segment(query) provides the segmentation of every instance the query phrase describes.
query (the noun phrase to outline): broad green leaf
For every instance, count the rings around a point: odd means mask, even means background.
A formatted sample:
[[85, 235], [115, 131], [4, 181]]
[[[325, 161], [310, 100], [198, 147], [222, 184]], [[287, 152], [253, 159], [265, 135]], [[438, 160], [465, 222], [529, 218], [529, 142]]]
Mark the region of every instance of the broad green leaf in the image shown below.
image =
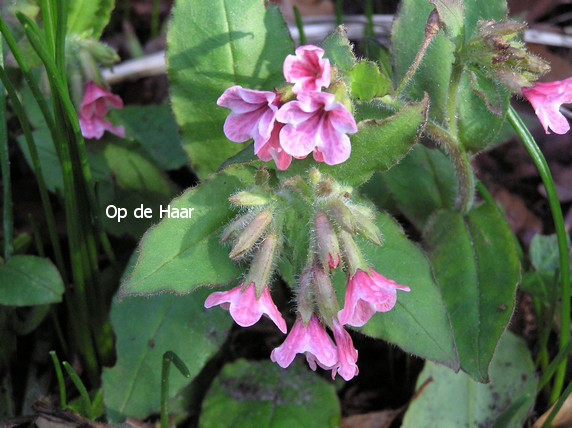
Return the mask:
[[[441, 30], [432, 41], [424, 57], [423, 62], [406, 89], [406, 95], [413, 99], [421, 99], [426, 91], [431, 101], [430, 110], [430, 116], [440, 123], [445, 123], [447, 115], [448, 88], [451, 76], [451, 70], [454, 59], [454, 48], [453, 44]], [[396, 17], [392, 29], [392, 48], [395, 71], [395, 84], [399, 83], [413, 62], [424, 38], [426, 21], [429, 15], [434, 8], [427, 0], [402, 0], [399, 11]]]
[[[508, 93], [497, 85], [495, 81], [481, 76], [477, 77], [477, 82], [465, 71], [462, 75], [457, 98], [459, 137], [464, 146], [476, 153], [490, 146], [501, 129], [508, 106]], [[447, 111], [449, 86], [454, 58], [454, 44], [449, 40], [444, 32], [440, 31], [434, 38], [425, 55], [422, 63], [406, 89], [406, 95], [413, 99], [420, 99], [426, 91], [431, 99], [430, 117], [439, 123], [447, 123]], [[394, 57], [396, 83], [401, 80], [411, 65], [423, 41], [426, 21], [434, 7], [429, 1], [403, 0], [392, 30], [392, 45]], [[478, 19], [501, 19], [506, 16], [506, 0], [493, 0], [485, 2], [474, 0], [462, 0], [464, 11], [464, 42], [468, 41], [475, 31]], [[458, 27], [459, 3], [452, 0], [433, 0], [436, 6], [454, 27]], [[447, 7], [446, 3], [457, 4], [454, 10]], [[498, 115], [490, 111], [492, 106], [500, 111]]]
[[430, 3], [433, 4], [438, 14], [440, 21], [444, 24], [450, 38], [455, 40], [463, 33], [464, 21], [464, 10], [462, 0], [430, 0]]
[[376, 39], [372, 37], [365, 37], [364, 42], [365, 46], [364, 46], [366, 57], [371, 60], [377, 62], [383, 75], [391, 80], [393, 75], [391, 60], [391, 56], [387, 47], [383, 45]]
[[170, 203], [171, 208], [182, 209], [194, 209], [190, 219], [164, 217], [161, 222], [147, 231], [139, 245], [139, 258], [133, 272], [122, 284], [121, 293], [125, 295], [151, 294], [170, 291], [180, 294], [188, 293], [203, 285], [225, 283], [237, 278], [242, 270], [228, 258], [229, 249], [219, 242], [222, 227], [237, 213], [231, 210], [228, 197], [239, 189], [247, 187], [253, 182], [253, 173], [245, 167], [237, 166], [230, 166], [212, 176], [197, 186], [188, 190]]
[[178, 127], [169, 105], [158, 105], [136, 106], [131, 105], [111, 112], [115, 122], [124, 126], [127, 137], [136, 140], [150, 155], [161, 168], [167, 170], [176, 169], [188, 164], [187, 153], [183, 150], [178, 132]]
[[346, 32], [343, 26], [339, 26], [336, 30], [325, 38], [321, 45], [325, 52], [325, 57], [329, 59], [331, 64], [344, 73], [349, 73], [352, 69], [356, 61], [353, 50], [353, 46], [348, 39]]
[[216, 101], [226, 89], [234, 85], [255, 89], [271, 90], [283, 82], [282, 65], [286, 56], [293, 51], [293, 44], [286, 25], [276, 6], [271, 4], [266, 7], [264, 0], [178, 0], [175, 5], [167, 41], [167, 55], [168, 73], [171, 84], [171, 98], [173, 109], [183, 137], [183, 145], [189, 156], [193, 167], [200, 177], [204, 177], [218, 168], [222, 162], [242, 149], [245, 145], [237, 144], [226, 139], [223, 132], [223, 123], [229, 113], [227, 109], [217, 106]]
[[437, 211], [427, 224], [424, 236], [437, 283], [441, 290], [451, 320], [462, 369], [477, 381], [487, 382], [489, 378], [488, 368], [499, 339], [507, 326], [514, 308], [516, 287], [520, 280], [520, 265], [510, 230], [497, 208], [489, 204], [482, 204], [475, 208], [465, 217], [458, 212], [443, 210]]
[[68, 10], [67, 29], [68, 33], [81, 34], [86, 32], [96, 39], [100, 37], [110, 18], [115, 5], [115, 0], [68, 0]]
[[113, 422], [123, 421], [128, 417], [143, 419], [159, 411], [160, 401], [162, 356], [167, 351], [174, 351], [184, 362], [192, 375], [190, 379], [185, 378], [176, 370], [171, 370], [170, 379], [169, 397], [173, 398], [182, 388], [188, 385], [220, 347], [225, 339], [232, 320], [228, 313], [218, 310], [205, 310], [203, 304], [210, 290], [204, 289], [187, 296], [166, 295], [146, 297], [129, 297], [112, 303], [111, 321], [117, 340], [116, 344], [117, 362], [113, 368], [104, 368], [102, 380], [107, 418]]
[[457, 189], [457, 180], [453, 166], [447, 156], [437, 149], [430, 149], [418, 143], [399, 164], [383, 174], [383, 180], [400, 212], [408, 218], [419, 230], [423, 230], [424, 225], [433, 212], [442, 208], [453, 208]]
[[533, 363], [525, 342], [510, 332], [506, 332], [501, 339], [492, 361], [490, 369], [490, 384], [479, 384], [464, 373], [456, 373], [442, 366], [427, 362], [417, 381], [417, 389], [431, 378], [424, 390], [411, 404], [405, 415], [403, 423], [404, 428], [437, 426], [441, 428], [474, 427], [490, 427], [502, 417], [504, 422], [498, 426], [515, 428], [522, 427], [525, 419], [535, 400], [537, 380]]
[[64, 291], [64, 285], [59, 272], [55, 266], [49, 259], [28, 255], [17, 255], [12, 257], [4, 264], [0, 266], [0, 305], [19, 306], [27, 306], [40, 305], [61, 302]]
[[[559, 270], [559, 252], [557, 238], [556, 234], [546, 235], [536, 234], [532, 239], [530, 244], [529, 253], [530, 262], [536, 271], [542, 274], [552, 276]], [[572, 254], [569, 255], [572, 261]]]
[[[396, 306], [390, 312], [378, 313], [363, 327], [358, 330], [369, 336], [385, 340], [398, 346], [407, 352], [438, 362], [458, 370], [459, 364], [447, 311], [439, 289], [433, 279], [430, 265], [423, 251], [412, 242], [408, 240], [400, 226], [388, 214], [378, 214], [377, 223], [384, 237], [384, 246], [378, 247], [360, 238], [356, 240], [364, 252], [366, 258], [374, 270], [399, 283], [410, 287], [411, 292], [399, 292]], [[343, 298], [347, 277], [339, 271], [334, 278], [339, 300]]]
[[341, 164], [332, 166], [315, 162], [310, 156], [303, 160], [294, 161], [289, 169], [280, 175], [284, 176], [290, 176], [303, 173], [312, 166], [318, 166], [321, 172], [328, 174], [340, 181], [353, 186], [357, 186], [368, 180], [375, 171], [386, 171], [400, 161], [411, 149], [416, 142], [425, 125], [428, 102], [427, 97], [421, 102], [408, 104], [400, 111], [385, 119], [371, 119], [358, 122], [358, 133], [351, 136], [352, 152], [349, 159]]
[[340, 406], [333, 384], [314, 374], [301, 364], [293, 364], [285, 370], [268, 360], [252, 361], [240, 359], [223, 367], [222, 371], [214, 381], [203, 402], [199, 424], [200, 428], [215, 428], [232, 427], [236, 428], [297, 427], [316, 428], [340, 426]]
[[352, 96], [365, 101], [370, 101], [375, 97], [380, 97], [386, 95], [392, 89], [392, 84], [389, 78], [384, 75], [382, 75], [376, 63], [368, 61], [360, 61], [355, 65], [350, 74], [351, 84], [350, 89]]

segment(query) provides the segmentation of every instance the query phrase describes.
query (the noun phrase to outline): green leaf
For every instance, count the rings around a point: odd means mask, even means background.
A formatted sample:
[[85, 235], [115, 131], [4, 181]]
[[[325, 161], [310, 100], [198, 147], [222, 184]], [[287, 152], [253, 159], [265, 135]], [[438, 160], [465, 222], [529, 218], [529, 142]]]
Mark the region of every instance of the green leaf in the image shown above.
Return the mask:
[[204, 428], [232, 427], [239, 428], [291, 427], [302, 426], [309, 428], [318, 427], [338, 427], [340, 422], [340, 406], [333, 384], [319, 377], [300, 364], [293, 364], [287, 369], [283, 369], [268, 360], [258, 361], [249, 361], [240, 359], [223, 367], [221, 373], [214, 381], [203, 403], [199, 427]]
[[87, 32], [91, 36], [95, 38], [99, 38], [109, 21], [115, 5], [115, 0], [68, 0], [68, 8], [67, 30], [69, 34], [81, 34]]
[[537, 381], [534, 365], [529, 352], [524, 341], [507, 331], [500, 341], [491, 364], [490, 373], [491, 382], [487, 384], [479, 384], [464, 373], [455, 373], [445, 367], [427, 362], [417, 381], [417, 388], [421, 387], [427, 380], [432, 379], [423, 391], [411, 404], [405, 415], [402, 427], [407, 428], [426, 426], [438, 426], [443, 428], [464, 427], [490, 427], [500, 418], [504, 418], [501, 427], [522, 427], [528, 412], [534, 403]]
[[[530, 261], [535, 270], [541, 274], [553, 276], [559, 270], [559, 252], [556, 234], [546, 235], [536, 234], [531, 241], [529, 249], [529, 255]], [[572, 260], [572, 254], [570, 256]]]
[[488, 368], [499, 339], [507, 326], [514, 308], [516, 287], [520, 280], [520, 265], [510, 230], [497, 208], [489, 204], [482, 204], [470, 212], [466, 217], [457, 212], [444, 210], [437, 211], [427, 224], [424, 234], [426, 244], [437, 282], [441, 290], [452, 324], [462, 369], [477, 381], [487, 382], [489, 378]]
[[171, 371], [169, 397], [172, 398], [198, 374], [207, 362], [217, 351], [225, 339], [232, 320], [228, 313], [218, 310], [205, 311], [203, 305], [210, 290], [204, 289], [187, 296], [166, 295], [147, 297], [131, 297], [112, 302], [111, 321], [117, 340], [116, 344], [117, 362], [113, 368], [104, 368], [102, 380], [107, 418], [114, 423], [129, 417], [144, 419], [159, 410], [160, 402], [162, 355], [167, 351], [173, 351], [184, 361], [191, 373], [191, 378], [187, 379], [174, 370]]
[[279, 174], [283, 176], [290, 176], [303, 173], [312, 166], [319, 166], [320, 171], [330, 175], [340, 181], [353, 186], [357, 186], [368, 180], [375, 171], [386, 171], [400, 161], [411, 149], [416, 142], [425, 125], [428, 102], [426, 97], [422, 102], [408, 104], [400, 111], [385, 119], [370, 119], [358, 123], [358, 133], [351, 136], [352, 152], [350, 158], [342, 164], [332, 166], [324, 164], [317, 164], [311, 157], [293, 162], [288, 170]]
[[49, 259], [28, 255], [17, 255], [12, 257], [4, 264], [0, 266], [0, 305], [21, 306], [25, 306], [40, 305], [61, 302], [64, 291], [64, 285], [59, 272], [55, 266]]
[[[356, 239], [371, 267], [383, 275], [411, 288], [411, 292], [399, 292], [396, 306], [389, 312], [376, 314], [365, 326], [359, 329], [363, 334], [391, 342], [407, 352], [441, 363], [458, 370], [459, 364], [450, 323], [447, 316], [447, 311], [439, 290], [433, 279], [430, 265], [423, 251], [412, 242], [408, 240], [400, 226], [388, 214], [378, 214], [377, 223], [384, 237], [384, 244], [381, 248], [360, 238]], [[343, 299], [347, 277], [339, 271], [333, 279], [339, 299]]]
[[282, 65], [286, 56], [293, 51], [293, 44], [284, 21], [275, 4], [266, 6], [264, 0], [198, 0], [188, 1], [178, 0], [175, 5], [167, 41], [167, 55], [168, 73], [171, 84], [171, 99], [174, 113], [181, 130], [184, 146], [199, 177], [204, 177], [217, 169], [222, 162], [242, 149], [245, 145], [237, 144], [226, 139], [223, 132], [223, 124], [229, 112], [227, 109], [217, 106], [216, 101], [227, 88], [238, 85], [254, 89], [271, 90], [283, 82]]
[[189, 293], [201, 285], [225, 283], [237, 278], [242, 270], [228, 258], [229, 249], [218, 242], [222, 228], [236, 213], [230, 209], [228, 197], [239, 189], [247, 187], [253, 183], [253, 172], [239, 165], [233, 165], [212, 176], [203, 183], [187, 191], [170, 203], [171, 208], [184, 209], [194, 208], [191, 219], [171, 218], [164, 217], [161, 222], [147, 231], [139, 245], [139, 259], [132, 273], [122, 284], [121, 293], [125, 295], [151, 294], [166, 291], [178, 293]]
[[331, 64], [346, 74], [350, 72], [354, 66], [356, 60], [353, 51], [353, 47], [348, 38], [344, 26], [339, 26], [336, 30], [325, 38], [321, 45], [325, 52], [325, 57], [329, 59]]
[[464, 9], [461, 0], [430, 0], [430, 3], [433, 4], [438, 14], [440, 20], [445, 26], [449, 36], [451, 39], [455, 40], [462, 34], [464, 25]]
[[350, 88], [352, 96], [365, 101], [370, 101], [375, 97], [380, 97], [386, 95], [392, 89], [392, 84], [389, 78], [384, 75], [382, 75], [376, 63], [368, 61], [360, 61], [355, 65], [350, 74], [351, 84]]
[[188, 163], [187, 153], [183, 150], [178, 132], [178, 127], [169, 105], [157, 105], [137, 106], [129, 105], [121, 109], [115, 110], [111, 113], [115, 123], [125, 126], [126, 136], [135, 140], [147, 151], [160, 168], [167, 170], [177, 169], [184, 166]]
[[425, 224], [432, 213], [439, 209], [444, 208], [453, 209], [457, 188], [457, 180], [453, 165], [445, 154], [436, 149], [430, 149], [418, 143], [399, 164], [383, 174], [383, 180], [400, 212], [408, 218], [419, 230], [423, 230]]

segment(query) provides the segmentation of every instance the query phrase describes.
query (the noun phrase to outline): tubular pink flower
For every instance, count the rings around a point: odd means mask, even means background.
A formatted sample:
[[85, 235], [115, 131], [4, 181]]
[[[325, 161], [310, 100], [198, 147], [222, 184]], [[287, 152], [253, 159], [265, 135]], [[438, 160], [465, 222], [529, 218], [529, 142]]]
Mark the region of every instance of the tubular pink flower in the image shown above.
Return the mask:
[[292, 89], [295, 94], [308, 91], [320, 91], [322, 87], [328, 87], [330, 83], [331, 68], [329, 60], [323, 58], [324, 50], [316, 46], [310, 45], [305, 45], [297, 48], [294, 55], [288, 55], [285, 60], [283, 66], [283, 71], [286, 82], [295, 83]]
[[352, 379], [353, 377], [358, 375], [359, 370], [356, 364], [358, 357], [358, 353], [354, 346], [351, 337], [335, 317], [333, 320], [333, 328], [334, 336], [337, 347], [338, 357], [338, 361], [336, 365], [332, 370], [332, 379], [334, 379], [337, 371], [344, 380], [348, 381]]
[[120, 97], [103, 88], [100, 87], [90, 80], [86, 85], [82, 102], [80, 107], [79, 120], [82, 135], [87, 139], [100, 139], [106, 130], [121, 137], [125, 137], [125, 131], [123, 126], [115, 126], [108, 120], [104, 120], [109, 110], [109, 106], [119, 109], [123, 107], [123, 102]]
[[561, 105], [567, 103], [572, 103], [572, 77], [562, 81], [542, 82], [537, 82], [532, 88], [522, 87], [522, 95], [526, 97], [533, 107], [537, 116], [542, 124], [546, 133], [549, 134], [549, 128], [554, 132], [558, 134], [564, 134], [568, 132], [570, 128], [568, 121], [559, 110]]
[[276, 115], [276, 120], [286, 124], [280, 133], [280, 143], [285, 152], [297, 158], [306, 156], [314, 151], [314, 159], [322, 159], [326, 164], [333, 165], [341, 163], [349, 158], [351, 150], [350, 138], [345, 134], [351, 134], [357, 132], [357, 125], [351, 113], [346, 109], [344, 105], [336, 101], [334, 94], [318, 92], [303, 92], [298, 95], [298, 100], [286, 103], [281, 107]]
[[256, 154], [261, 160], [266, 161], [274, 160], [276, 165], [279, 170], [285, 170], [291, 165], [292, 156], [284, 151], [280, 144], [279, 135], [281, 130], [284, 125], [281, 123], [275, 123], [275, 125], [269, 140], [262, 146]]
[[243, 284], [227, 291], [213, 293], [208, 296], [204, 304], [205, 308], [210, 308], [216, 305], [220, 305], [224, 309], [228, 310], [236, 323], [243, 327], [248, 327], [253, 325], [260, 320], [261, 316], [264, 315], [271, 319], [282, 332], [286, 335], [287, 329], [286, 324], [281, 314], [272, 299], [267, 285], [259, 299], [256, 298], [256, 289], [254, 283], [252, 283], [243, 290]]
[[398, 284], [394, 281], [386, 278], [382, 275], [370, 268], [368, 273], [358, 268], [354, 275], [350, 277], [346, 288], [344, 308], [338, 312], [338, 317], [340, 322], [344, 325], [350, 325], [356, 327], [360, 327], [366, 324], [373, 315], [377, 312], [387, 312], [393, 308], [397, 299], [397, 290], [410, 291], [409, 287]]
[[271, 354], [271, 360], [277, 363], [280, 367], [285, 368], [291, 364], [297, 354], [305, 354], [308, 363], [311, 369], [315, 371], [317, 367], [317, 364], [326, 369], [331, 369], [338, 362], [337, 350], [332, 340], [316, 316], [312, 315], [307, 325], [304, 325], [302, 320], [298, 318], [284, 342], [278, 347], [273, 350]]

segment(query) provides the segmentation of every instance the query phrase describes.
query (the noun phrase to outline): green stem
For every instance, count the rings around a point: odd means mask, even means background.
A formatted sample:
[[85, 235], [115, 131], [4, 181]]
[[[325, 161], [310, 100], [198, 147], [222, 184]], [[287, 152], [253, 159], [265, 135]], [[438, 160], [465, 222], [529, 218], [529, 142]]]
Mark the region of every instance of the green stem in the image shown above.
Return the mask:
[[169, 385], [170, 364], [173, 363], [184, 377], [189, 378], [191, 375], [187, 367], [181, 359], [172, 351], [166, 351], [163, 356], [161, 378], [161, 402], [160, 406], [161, 424], [161, 428], [169, 428], [168, 413]]
[[[7, 131], [6, 122], [6, 102], [4, 92], [4, 88], [0, 84], [0, 167], [2, 175], [3, 214], [3, 233], [4, 237], [3, 254], [4, 259], [8, 260], [12, 254], [13, 250], [13, 214], [10, 169]], [[0, 39], [0, 65], [3, 65], [3, 49], [2, 42]]]
[[68, 362], [64, 361], [63, 364], [64, 368], [74, 384], [78, 390], [80, 394], [85, 413], [85, 416], [89, 419], [93, 419], [94, 417], [92, 405], [90, 397], [88, 392], [85, 386], [75, 371]]
[[449, 86], [448, 97], [448, 123], [449, 129], [452, 135], [456, 137], [458, 136], [458, 128], [457, 105], [457, 99], [459, 90], [460, 80], [462, 75], [463, 67], [456, 63], [453, 67]]
[[343, 0], [336, 0], [335, 8], [336, 20], [336, 25], [339, 26], [343, 24]]
[[67, 407], [66, 394], [66, 389], [62, 371], [61, 368], [60, 362], [55, 351], [50, 351], [49, 353], [51, 357], [54, 367], [56, 373], [56, 377], [58, 382], [60, 397], [60, 406], [63, 410]]
[[567, 398], [572, 392], [572, 381], [567, 387], [554, 406], [548, 417], [543, 424], [541, 428], [547, 428], [551, 427], [551, 424], [554, 419], [562, 407]]
[[152, 8], [151, 27], [151, 38], [155, 38], [158, 34], [159, 23], [160, 1], [161, 0], [153, 0]]
[[302, 20], [301, 15], [298, 8], [294, 4], [293, 9], [293, 10], [297, 27], [299, 32], [300, 45], [305, 45], [307, 40], [306, 37]]
[[[559, 252], [562, 305], [562, 311], [560, 323], [560, 334], [559, 349], [561, 350], [566, 348], [570, 339], [570, 272], [569, 255], [567, 239], [567, 233], [565, 227], [561, 208], [552, 176], [546, 161], [529, 130], [513, 108], [510, 107], [508, 113], [508, 120], [522, 141], [533, 161], [539, 173], [544, 185], [556, 230]], [[565, 358], [560, 364], [557, 371], [550, 399], [553, 403], [559, 396], [563, 386], [566, 373], [567, 360]]]
[[65, 278], [66, 274], [63, 255], [57, 233], [54, 211], [50, 200], [36, 146], [28, 119], [11, 82], [3, 67], [0, 66], [0, 79], [4, 85], [11, 102], [12, 107], [20, 123], [27, 144], [36, 178], [50, 238], [56, 260], [56, 264], [61, 274]]
[[372, 0], [366, 0], [365, 7], [365, 13], [367, 20], [367, 24], [365, 28], [365, 35], [371, 37], [375, 37], [374, 27], [373, 16], [373, 5]]

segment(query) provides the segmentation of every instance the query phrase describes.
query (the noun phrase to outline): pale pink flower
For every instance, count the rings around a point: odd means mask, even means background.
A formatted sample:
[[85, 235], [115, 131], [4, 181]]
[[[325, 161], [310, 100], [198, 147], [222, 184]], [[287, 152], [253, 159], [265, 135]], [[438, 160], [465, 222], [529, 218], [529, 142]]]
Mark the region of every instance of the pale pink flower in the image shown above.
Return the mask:
[[330, 369], [338, 362], [337, 350], [332, 340], [316, 316], [312, 315], [307, 325], [304, 325], [302, 320], [298, 318], [284, 342], [278, 347], [273, 350], [271, 354], [271, 360], [283, 368], [288, 367], [292, 362], [297, 354], [305, 354], [308, 364], [312, 370], [316, 370], [317, 364], [326, 369]]
[[283, 70], [286, 82], [295, 83], [292, 89], [295, 94], [308, 91], [320, 91], [322, 87], [328, 87], [330, 83], [331, 66], [329, 60], [323, 58], [324, 50], [316, 46], [310, 45], [305, 45], [297, 48], [294, 55], [288, 55], [285, 60], [283, 66]]
[[560, 111], [560, 105], [568, 103], [572, 103], [572, 77], [562, 81], [542, 82], [537, 82], [532, 88], [522, 87], [522, 93], [532, 105], [536, 114], [543, 126], [546, 133], [550, 133], [549, 128], [554, 132], [558, 134], [564, 134], [568, 132], [570, 128], [568, 121]]
[[82, 134], [86, 139], [100, 139], [106, 130], [121, 137], [125, 137], [125, 131], [123, 126], [114, 126], [110, 121], [105, 119], [110, 106], [119, 109], [123, 107], [123, 102], [120, 97], [103, 88], [100, 87], [90, 80], [86, 85], [82, 102], [80, 107], [79, 122]]
[[339, 319], [342, 324], [357, 327], [364, 326], [376, 312], [387, 312], [393, 308], [397, 300], [397, 290], [410, 291], [408, 287], [398, 284], [394, 281], [386, 278], [382, 275], [370, 268], [368, 273], [358, 268], [354, 275], [350, 277], [346, 288], [344, 308], [338, 314]]
[[276, 122], [269, 140], [262, 146], [260, 148], [257, 155], [261, 160], [266, 161], [274, 160], [276, 165], [279, 170], [285, 170], [291, 165], [292, 156], [284, 151], [280, 144], [279, 135], [284, 124]]
[[247, 89], [237, 85], [229, 88], [221, 95], [217, 101], [218, 105], [230, 109], [231, 113], [227, 117], [225, 121], [223, 130], [227, 138], [232, 141], [241, 143], [250, 139], [254, 139], [254, 153], [258, 155], [260, 151], [266, 144], [270, 140], [275, 123], [275, 116], [279, 106], [279, 98], [276, 93], [269, 91]]
[[297, 95], [299, 100], [289, 102], [283, 105], [276, 115], [276, 120], [286, 124], [280, 133], [280, 144], [287, 153], [295, 157], [304, 157], [313, 152], [315, 160], [322, 159], [326, 164], [333, 165], [341, 163], [350, 158], [351, 144], [348, 135], [357, 132], [357, 125], [351, 113], [346, 109], [344, 105], [336, 101], [334, 94], [319, 92], [304, 92]]
[[344, 380], [348, 381], [352, 379], [353, 377], [358, 375], [359, 370], [356, 364], [358, 357], [358, 353], [354, 346], [350, 335], [335, 317], [333, 320], [333, 328], [334, 336], [337, 348], [338, 357], [338, 361], [332, 370], [332, 378], [334, 379], [337, 371]]
[[272, 300], [268, 287], [266, 286], [261, 296], [257, 300], [255, 284], [252, 283], [244, 289], [242, 284], [230, 290], [221, 292], [214, 292], [207, 297], [204, 304], [205, 308], [210, 308], [216, 305], [220, 305], [224, 309], [228, 310], [236, 323], [243, 327], [248, 327], [253, 325], [260, 320], [261, 316], [264, 315], [271, 319], [282, 332], [286, 335], [287, 329], [286, 324], [281, 314]]

